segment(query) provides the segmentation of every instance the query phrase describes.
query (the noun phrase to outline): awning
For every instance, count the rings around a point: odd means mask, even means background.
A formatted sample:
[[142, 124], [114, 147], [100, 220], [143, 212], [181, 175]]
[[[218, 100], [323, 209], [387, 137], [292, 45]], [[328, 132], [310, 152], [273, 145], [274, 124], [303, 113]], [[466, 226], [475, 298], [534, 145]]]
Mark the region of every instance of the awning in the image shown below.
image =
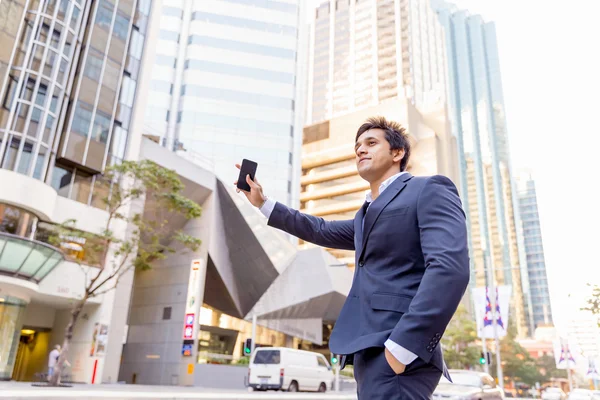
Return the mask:
[[65, 258], [61, 251], [54, 247], [41, 242], [6, 233], [0, 232], [0, 274], [6, 275], [31, 281], [38, 283]]

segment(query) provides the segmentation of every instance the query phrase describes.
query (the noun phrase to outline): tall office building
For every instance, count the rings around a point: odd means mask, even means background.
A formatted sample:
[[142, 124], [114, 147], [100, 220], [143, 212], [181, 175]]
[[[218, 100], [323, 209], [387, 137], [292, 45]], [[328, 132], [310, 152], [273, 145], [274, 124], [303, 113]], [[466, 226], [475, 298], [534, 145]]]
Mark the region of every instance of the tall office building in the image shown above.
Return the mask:
[[[151, 4], [151, 0], [1, 0], [0, 5], [0, 234], [0, 379], [31, 380], [48, 366], [47, 355], [54, 345], [62, 342], [71, 304], [83, 291], [84, 273], [72, 261], [80, 261], [89, 269], [98, 272], [97, 265], [87, 265], [92, 250], [86, 240], [74, 242], [67, 237], [58, 249], [47, 242], [54, 225], [70, 219], [77, 220], [76, 227], [93, 234], [101, 232], [106, 223], [107, 213], [102, 199], [108, 192], [107, 185], [99, 185], [102, 171], [108, 166], [125, 158], [130, 136], [130, 120]], [[90, 301], [75, 331], [69, 355], [74, 379], [89, 382], [94, 368], [97, 379], [114, 382], [119, 366], [129, 296], [124, 285], [123, 290]], [[102, 359], [95, 369], [90, 355], [94, 325], [110, 326], [110, 331], [101, 333], [103, 342]], [[125, 229], [115, 229], [115, 235], [120, 237]]]
[[545, 261], [544, 252], [538, 207], [535, 181], [532, 179], [531, 175], [527, 174], [519, 177], [518, 182], [518, 194], [526, 257], [527, 261], [527, 268], [529, 283], [529, 288], [531, 295], [531, 309], [533, 313], [532, 320], [534, 329], [540, 326], [553, 324], [552, 312]]
[[422, 111], [444, 102], [445, 76], [445, 64], [443, 31], [428, 0], [330, 0], [324, 2], [315, 10], [310, 30], [310, 48], [307, 97], [307, 123], [312, 124], [362, 108], [375, 105], [392, 98], [406, 98]]
[[234, 164], [245, 158], [259, 162], [258, 176], [269, 195], [286, 204], [297, 204], [298, 191], [297, 184], [302, 121], [302, 92], [298, 75], [303, 68], [303, 26], [300, 22], [306, 2], [298, 0], [248, 1], [234, 0], [160, 0], [155, 3], [152, 32], [146, 63], [153, 66], [145, 123], [145, 134], [154, 136], [163, 145], [174, 151], [185, 149], [188, 155], [211, 166], [217, 175], [229, 183], [238, 177]]
[[528, 304], [527, 282], [522, 282], [522, 275], [527, 276], [521, 235], [518, 203], [516, 198], [515, 183], [512, 177], [495, 27], [493, 23], [485, 23], [480, 16], [469, 14], [443, 2], [434, 2], [446, 35], [446, 51], [448, 59], [448, 99], [452, 131], [458, 140], [460, 171], [460, 188], [470, 230], [470, 248], [472, 267], [471, 285], [476, 286], [489, 285], [489, 271], [494, 268], [496, 284], [512, 286], [512, 317], [516, 324], [519, 336], [524, 337], [529, 334], [529, 323], [525, 309]]
[[[307, 92], [307, 125], [304, 129], [302, 152], [301, 209], [308, 213], [331, 219], [351, 219], [365, 200], [368, 184], [358, 176], [355, 164], [354, 139], [359, 126], [370, 116], [381, 115], [398, 122], [407, 128], [413, 148], [408, 170], [416, 175], [429, 175], [440, 173], [457, 179], [456, 143], [447, 123], [445, 105], [445, 47], [442, 28], [427, 0], [378, 1], [333, 0], [324, 2], [312, 13]], [[329, 250], [337, 257], [350, 266], [354, 266], [354, 255], [352, 251]]]

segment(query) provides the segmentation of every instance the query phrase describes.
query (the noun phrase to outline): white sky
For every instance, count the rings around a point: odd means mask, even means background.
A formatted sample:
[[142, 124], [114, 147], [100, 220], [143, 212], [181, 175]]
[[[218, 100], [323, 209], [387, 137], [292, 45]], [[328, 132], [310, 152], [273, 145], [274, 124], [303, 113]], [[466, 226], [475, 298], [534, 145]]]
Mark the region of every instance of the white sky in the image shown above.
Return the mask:
[[[496, 23], [512, 159], [515, 170], [523, 168], [531, 170], [536, 178], [546, 260], [555, 322], [560, 326], [576, 308], [574, 300], [586, 292], [586, 283], [600, 283], [600, 235], [597, 230], [600, 225], [600, 193], [599, 187], [600, 139], [600, 124], [597, 120], [600, 115], [600, 36], [600, 1], [594, 0], [547, 1], [537, 0], [454, 0], [455, 4]], [[316, 6], [321, 0], [310, 0]], [[570, 293], [572, 301], [565, 301]]]

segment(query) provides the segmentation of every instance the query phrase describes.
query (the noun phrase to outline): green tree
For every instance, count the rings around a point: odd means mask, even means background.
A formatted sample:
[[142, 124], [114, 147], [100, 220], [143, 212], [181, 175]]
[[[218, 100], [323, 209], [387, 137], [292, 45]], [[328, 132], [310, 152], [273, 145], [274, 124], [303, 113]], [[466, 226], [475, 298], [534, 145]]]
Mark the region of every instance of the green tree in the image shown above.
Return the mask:
[[544, 355], [536, 361], [537, 366], [544, 381], [549, 381], [553, 378], [562, 378], [567, 379], [568, 375], [567, 370], [563, 369], [558, 369], [556, 366], [556, 361], [553, 355]]
[[[524, 383], [528, 385], [532, 385], [541, 380], [542, 376], [535, 361], [530, 355], [516, 340], [516, 327], [509, 323], [507, 334], [500, 342], [501, 359], [504, 378], [512, 381]], [[497, 379], [496, 371], [497, 371], [495, 359], [494, 357], [490, 370]]]
[[[581, 309], [589, 311], [594, 315], [600, 317], [600, 289], [600, 285], [594, 285], [592, 289], [592, 293], [586, 300], [587, 305]], [[599, 318], [597, 322], [600, 327], [600, 318]], [[592, 286], [589, 283], [588, 286]]]
[[[75, 300], [65, 332], [61, 353], [50, 381], [50, 386], [58, 386], [77, 320], [84, 306], [88, 300], [106, 293], [116, 288], [121, 278], [132, 269], [145, 270], [150, 269], [153, 262], [163, 259], [176, 250], [168, 244], [176, 242], [188, 249], [195, 250], [200, 246], [200, 240], [179, 231], [175, 232], [170, 229], [169, 220], [175, 218], [190, 220], [200, 217], [201, 209], [199, 205], [182, 194], [184, 186], [176, 173], [147, 160], [137, 162], [126, 161], [118, 165], [107, 168], [102, 178], [97, 180], [102, 186], [98, 191], [106, 194], [102, 201], [107, 212], [106, 226], [101, 234], [92, 234], [75, 228], [77, 220], [70, 220], [56, 227], [49, 239], [52, 244], [59, 245], [66, 240], [78, 239], [86, 244], [88, 252], [92, 258], [87, 257], [83, 266], [83, 260], [75, 260], [85, 273], [85, 289], [82, 297]], [[119, 235], [115, 234], [116, 225], [127, 226], [127, 233]], [[86, 265], [94, 265], [100, 268], [90, 268]]]
[[477, 342], [476, 322], [470, 316], [464, 304], [461, 304], [449, 324], [444, 334], [443, 340], [444, 358], [449, 368], [458, 369], [467, 369], [479, 364], [481, 349]]

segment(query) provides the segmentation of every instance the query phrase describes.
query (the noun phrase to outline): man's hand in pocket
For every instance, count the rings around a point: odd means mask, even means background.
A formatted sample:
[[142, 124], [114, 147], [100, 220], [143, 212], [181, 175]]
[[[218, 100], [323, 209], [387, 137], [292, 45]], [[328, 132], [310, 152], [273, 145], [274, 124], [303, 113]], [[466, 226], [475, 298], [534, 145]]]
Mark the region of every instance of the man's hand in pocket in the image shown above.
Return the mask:
[[405, 370], [406, 366], [396, 359], [392, 354], [386, 347], [385, 350], [385, 357], [388, 363], [392, 369], [396, 374], [402, 374]]

